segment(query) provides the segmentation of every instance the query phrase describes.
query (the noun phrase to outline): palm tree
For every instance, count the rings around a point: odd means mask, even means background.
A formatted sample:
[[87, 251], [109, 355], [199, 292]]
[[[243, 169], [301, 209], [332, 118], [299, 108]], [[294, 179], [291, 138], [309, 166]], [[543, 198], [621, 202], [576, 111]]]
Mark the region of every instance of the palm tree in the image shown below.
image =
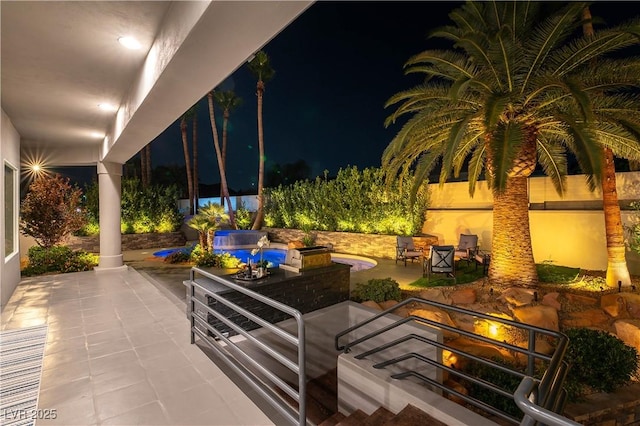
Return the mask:
[[187, 133], [187, 122], [195, 112], [193, 106], [185, 112], [181, 118], [180, 125], [181, 134], [186, 167], [187, 181], [188, 194], [189, 202], [189, 213], [190, 215], [194, 213], [193, 209], [194, 201], [194, 189], [192, 171], [189, 150], [188, 138]]
[[209, 227], [207, 231], [207, 250], [212, 251], [214, 246], [213, 239], [214, 231], [219, 228], [223, 224], [228, 223], [230, 216], [225, 212], [224, 207], [218, 204], [214, 204], [209, 202], [200, 209], [199, 216], [205, 217], [209, 224]]
[[[233, 209], [230, 201], [227, 183], [226, 172], [224, 165], [218, 137], [217, 127], [215, 122], [214, 99], [214, 89], [207, 94], [209, 112], [214, 144], [221, 180], [221, 187], [223, 198], [226, 198], [228, 203], [229, 218], [231, 227], [235, 229], [235, 219]], [[223, 207], [222, 202], [220, 207]]]
[[[215, 92], [215, 100], [223, 108], [223, 120], [222, 143], [222, 167], [226, 169], [226, 156], [228, 132], [228, 124], [230, 115], [230, 111], [241, 105], [242, 99], [236, 95], [234, 91], [230, 90], [229, 91]], [[224, 195], [221, 188], [221, 203], [224, 207]]]
[[265, 83], [271, 79], [276, 72], [271, 68], [267, 54], [263, 51], [258, 51], [253, 59], [248, 64], [249, 69], [257, 78], [256, 94], [257, 98], [257, 117], [258, 131], [259, 153], [258, 197], [258, 205], [256, 217], [252, 229], [257, 230], [261, 228], [264, 214], [264, 199], [263, 195], [264, 177], [264, 160], [265, 160], [262, 116], [263, 102], [263, 97], [265, 89]]
[[210, 221], [205, 217], [200, 215], [196, 215], [187, 221], [187, 225], [191, 228], [196, 230], [198, 233], [200, 247], [204, 250], [209, 251], [207, 247], [207, 239], [208, 232], [211, 226]]
[[141, 181], [143, 188], [148, 187], [151, 183], [151, 162], [150, 143], [140, 150], [141, 170]]
[[[464, 167], [468, 170], [470, 195], [474, 193], [477, 182], [483, 171], [494, 197], [492, 255], [489, 278], [494, 283], [536, 285], [538, 280], [532, 251], [529, 227], [527, 179], [539, 164], [552, 181], [559, 195], [564, 192], [568, 150], [574, 154], [592, 190], [603, 180], [603, 146], [610, 148], [618, 156], [633, 159], [640, 158], [640, 99], [630, 95], [627, 89], [639, 86], [640, 64], [638, 59], [612, 59], [605, 56], [614, 51], [637, 44], [638, 22], [603, 31], [590, 38], [573, 36], [585, 4], [573, 3], [543, 16], [540, 3], [518, 2], [469, 2], [449, 14], [455, 25], [436, 30], [433, 34], [455, 42], [455, 50], [429, 50], [414, 56], [407, 63], [408, 71], [426, 74], [424, 84], [394, 95], [386, 105], [400, 104], [386, 122], [387, 126], [406, 114], [412, 115], [384, 151], [382, 162], [391, 180], [398, 171], [415, 166], [418, 184], [440, 163], [439, 181], [443, 184], [453, 173], [456, 177]], [[590, 67], [594, 58], [598, 58], [598, 68]]]
[[[604, 178], [602, 182], [603, 207], [605, 224], [608, 261], [606, 277], [606, 282], [609, 287], [616, 287], [618, 282], [625, 286], [631, 286], [631, 280], [626, 261], [625, 253], [626, 249], [624, 239], [624, 233], [619, 203], [617, 194], [615, 168], [613, 151], [609, 148], [605, 146], [603, 149], [603, 161]], [[588, 6], [582, 10], [583, 32], [585, 37], [594, 37], [594, 32], [591, 13]]]
[[197, 103], [193, 106], [192, 125], [192, 131], [193, 153], [193, 172], [194, 198], [193, 203], [194, 213], [198, 213], [199, 187], [198, 160], [198, 151], [197, 128]]

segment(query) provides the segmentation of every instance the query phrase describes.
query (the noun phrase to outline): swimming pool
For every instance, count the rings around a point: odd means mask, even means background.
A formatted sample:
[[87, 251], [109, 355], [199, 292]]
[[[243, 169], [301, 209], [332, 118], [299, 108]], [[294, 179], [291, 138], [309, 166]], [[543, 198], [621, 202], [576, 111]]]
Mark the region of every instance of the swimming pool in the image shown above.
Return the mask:
[[[372, 259], [364, 257], [344, 254], [331, 253], [332, 261], [351, 265], [351, 272], [369, 269], [377, 265], [376, 261]], [[277, 267], [285, 261], [287, 249], [268, 248], [263, 250], [262, 259], [269, 261], [269, 267]], [[260, 260], [260, 252], [255, 255], [251, 255], [252, 249], [233, 249], [219, 250], [219, 249], [214, 252], [219, 253], [227, 252], [241, 260], [242, 262], [246, 262], [250, 259], [253, 264]], [[153, 253], [154, 256], [163, 258], [175, 252], [180, 251], [190, 252], [190, 248], [183, 247], [158, 251]]]

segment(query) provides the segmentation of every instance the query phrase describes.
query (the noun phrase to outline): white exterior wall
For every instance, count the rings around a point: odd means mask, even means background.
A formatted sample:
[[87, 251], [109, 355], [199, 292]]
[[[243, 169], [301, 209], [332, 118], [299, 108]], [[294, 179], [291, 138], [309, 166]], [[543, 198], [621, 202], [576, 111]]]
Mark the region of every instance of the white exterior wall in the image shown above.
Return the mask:
[[[555, 264], [593, 270], [606, 270], [607, 262], [604, 215], [602, 210], [593, 209], [594, 203], [602, 202], [599, 190], [593, 193], [589, 192], [583, 175], [574, 175], [567, 178], [567, 194], [561, 198], [556, 192], [549, 177], [535, 177], [529, 179], [529, 193], [530, 203], [537, 205], [572, 202], [572, 205], [560, 208], [557, 204], [553, 210], [549, 204], [546, 209], [532, 209], [529, 214], [534, 258], [537, 263], [552, 260]], [[469, 195], [467, 182], [446, 183], [442, 188], [437, 184], [430, 184], [430, 204], [425, 223], [423, 227], [423, 233], [438, 236], [440, 244], [457, 244], [460, 233], [478, 234], [481, 249], [491, 250], [493, 220], [492, 209], [493, 199], [484, 182], [480, 182], [472, 199]], [[640, 199], [640, 172], [616, 173], [618, 197], [621, 202]], [[627, 263], [631, 274], [640, 275], [640, 255], [627, 251]], [[629, 223], [631, 212], [622, 210], [622, 223]]]
[[[3, 205], [0, 211], [0, 242], [0, 260], [1, 264], [0, 279], [0, 305], [4, 306], [7, 302], [13, 293], [20, 280], [20, 254], [18, 249], [19, 243], [18, 220], [19, 180], [20, 182], [20, 136], [14, 127], [4, 110], [1, 110], [0, 163], [2, 163], [2, 183], [0, 186], [0, 200], [2, 200]], [[4, 184], [4, 164], [8, 164], [17, 170], [16, 179], [14, 186], [14, 190], [17, 195], [16, 203], [14, 206], [14, 217], [15, 243], [16, 250], [13, 254], [5, 253], [5, 224], [6, 222], [4, 204], [5, 197]]]

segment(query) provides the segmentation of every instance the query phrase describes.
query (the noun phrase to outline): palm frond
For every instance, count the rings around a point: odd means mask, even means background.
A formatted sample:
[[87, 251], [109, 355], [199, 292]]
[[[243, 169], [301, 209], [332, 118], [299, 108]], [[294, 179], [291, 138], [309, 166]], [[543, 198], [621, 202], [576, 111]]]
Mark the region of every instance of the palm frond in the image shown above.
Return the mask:
[[566, 143], [575, 155], [582, 172], [586, 175], [586, 180], [589, 190], [593, 191], [596, 187], [600, 186], [602, 180], [603, 170], [603, 151], [601, 145], [598, 144], [597, 139], [592, 129], [586, 123], [575, 121], [571, 116], [560, 114], [558, 115], [567, 126], [567, 132], [573, 137]]
[[598, 58], [624, 48], [640, 44], [640, 39], [638, 35], [640, 32], [640, 20], [637, 20], [630, 24], [598, 32], [593, 37], [576, 39], [553, 52], [549, 58], [550, 71], [555, 75], [561, 76], [565, 75]]
[[567, 160], [566, 151], [562, 145], [557, 140], [549, 139], [542, 135], [538, 137], [537, 149], [538, 159], [546, 175], [550, 177], [555, 189], [559, 196], [563, 196], [565, 192], [567, 169]]
[[545, 62], [550, 52], [554, 49], [571, 34], [573, 27], [572, 23], [576, 22], [579, 16], [580, 11], [584, 8], [584, 4], [580, 3], [571, 3], [563, 9], [540, 23], [529, 35], [525, 40], [525, 44], [524, 49], [526, 61], [529, 70], [523, 80], [520, 93], [524, 94], [527, 90], [531, 79]]
[[480, 144], [482, 145], [477, 146], [470, 158], [468, 169], [469, 195], [473, 197], [476, 187], [476, 183], [484, 168], [486, 149], [485, 144]]

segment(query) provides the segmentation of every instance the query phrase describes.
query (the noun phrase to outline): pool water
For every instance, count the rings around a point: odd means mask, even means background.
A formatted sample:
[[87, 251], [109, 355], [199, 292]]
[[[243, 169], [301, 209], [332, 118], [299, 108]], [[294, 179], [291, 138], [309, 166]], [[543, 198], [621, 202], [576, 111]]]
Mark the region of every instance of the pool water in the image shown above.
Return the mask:
[[[373, 267], [377, 264], [374, 260], [355, 256], [341, 255], [331, 253], [332, 261], [338, 263], [342, 263], [351, 265], [351, 272], [369, 269]], [[269, 248], [262, 251], [262, 259], [269, 262], [269, 267], [278, 267], [280, 263], [284, 263], [286, 256], [287, 250], [281, 249]], [[227, 249], [225, 250], [215, 250], [215, 253], [222, 253], [226, 252], [236, 257], [246, 263], [250, 259], [253, 264], [261, 260], [259, 252], [251, 256], [252, 249]], [[163, 258], [177, 251], [182, 251], [189, 252], [191, 248], [177, 248], [158, 251], [153, 253], [154, 256]]]

